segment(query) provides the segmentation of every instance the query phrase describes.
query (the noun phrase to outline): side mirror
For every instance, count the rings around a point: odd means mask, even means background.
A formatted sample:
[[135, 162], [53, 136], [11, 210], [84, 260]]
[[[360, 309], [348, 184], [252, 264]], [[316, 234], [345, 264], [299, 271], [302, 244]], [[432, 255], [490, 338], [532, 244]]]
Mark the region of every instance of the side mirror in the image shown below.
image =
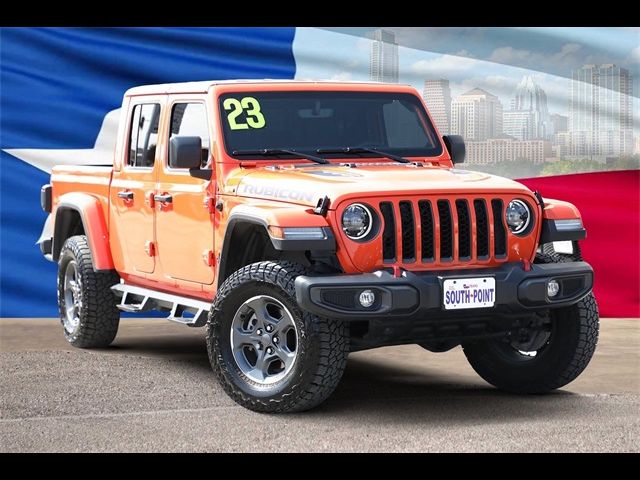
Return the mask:
[[171, 168], [190, 169], [195, 169], [200, 168], [202, 157], [202, 141], [200, 137], [196, 136], [177, 136], [170, 139], [169, 152], [169, 165]]
[[458, 135], [446, 135], [442, 138], [454, 164], [463, 163], [465, 158], [466, 150], [464, 140], [462, 136]]

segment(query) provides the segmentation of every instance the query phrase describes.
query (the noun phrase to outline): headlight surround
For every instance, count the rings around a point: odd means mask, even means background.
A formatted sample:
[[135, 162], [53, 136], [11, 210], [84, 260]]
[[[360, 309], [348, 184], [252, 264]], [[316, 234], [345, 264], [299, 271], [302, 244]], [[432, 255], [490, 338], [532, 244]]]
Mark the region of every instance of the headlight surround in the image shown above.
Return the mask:
[[515, 199], [510, 201], [505, 212], [506, 223], [513, 234], [520, 235], [526, 233], [531, 223], [532, 217], [531, 209], [525, 201], [519, 199]]
[[341, 220], [342, 229], [347, 237], [353, 240], [363, 240], [369, 235], [372, 230], [374, 222], [374, 217], [369, 207], [366, 206], [360, 203], [353, 203], [344, 209]]

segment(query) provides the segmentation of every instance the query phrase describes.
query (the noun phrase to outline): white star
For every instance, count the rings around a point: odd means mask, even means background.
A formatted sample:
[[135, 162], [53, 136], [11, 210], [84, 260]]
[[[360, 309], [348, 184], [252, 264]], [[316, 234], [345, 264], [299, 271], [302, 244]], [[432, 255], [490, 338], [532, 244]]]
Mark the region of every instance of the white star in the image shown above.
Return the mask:
[[4, 149], [4, 151], [37, 168], [47, 173], [51, 173], [51, 169], [56, 165], [112, 165], [120, 113], [120, 109], [116, 109], [107, 113], [104, 118], [93, 148], [89, 149]]

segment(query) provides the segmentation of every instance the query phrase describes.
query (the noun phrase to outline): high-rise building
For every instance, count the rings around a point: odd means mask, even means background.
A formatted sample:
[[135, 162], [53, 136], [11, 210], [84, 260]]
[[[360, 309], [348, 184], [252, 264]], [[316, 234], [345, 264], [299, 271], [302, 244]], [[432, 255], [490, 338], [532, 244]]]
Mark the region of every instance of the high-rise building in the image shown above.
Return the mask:
[[398, 73], [399, 69], [398, 58], [398, 46], [396, 42], [394, 33], [383, 29], [379, 29], [373, 32], [373, 41], [371, 45], [370, 58], [370, 80], [381, 82], [397, 83], [399, 77]]
[[632, 85], [633, 79], [628, 70], [611, 64], [602, 65], [585, 65], [581, 68], [572, 71], [569, 108], [569, 130], [571, 134], [572, 155], [578, 157], [586, 157], [603, 159], [633, 152]]
[[509, 137], [502, 138], [494, 138], [482, 141], [471, 141], [465, 142], [466, 150], [466, 160], [469, 164], [484, 165], [516, 160], [525, 159], [534, 164], [544, 163], [547, 158], [551, 158], [553, 154], [550, 142], [545, 140], [519, 140]]
[[536, 129], [535, 113], [527, 110], [508, 110], [503, 112], [503, 133], [519, 140], [526, 140], [538, 138], [535, 133]]
[[552, 114], [550, 116], [554, 131], [554, 133], [562, 133], [568, 131], [568, 117], [563, 115], [557, 114]]
[[518, 85], [514, 96], [511, 102], [510, 110], [504, 112], [503, 117], [504, 133], [520, 140], [541, 139], [549, 139], [553, 133], [553, 129], [548, 112], [546, 92], [537, 84], [532, 76], [528, 75], [523, 77], [521, 81]]
[[503, 130], [503, 116], [502, 105], [498, 97], [480, 88], [475, 88], [457, 97], [452, 101], [451, 116], [451, 133], [462, 135], [467, 140], [485, 140], [489, 138], [496, 138], [502, 136]]
[[432, 80], [425, 80], [423, 97], [440, 134], [446, 134], [451, 133], [451, 123], [450, 119], [451, 113], [451, 94], [449, 80], [443, 79], [436, 79]]
[[552, 151], [553, 151], [555, 157], [559, 159], [563, 159], [571, 154], [571, 137], [569, 132], [565, 131], [559, 131], [553, 135]]

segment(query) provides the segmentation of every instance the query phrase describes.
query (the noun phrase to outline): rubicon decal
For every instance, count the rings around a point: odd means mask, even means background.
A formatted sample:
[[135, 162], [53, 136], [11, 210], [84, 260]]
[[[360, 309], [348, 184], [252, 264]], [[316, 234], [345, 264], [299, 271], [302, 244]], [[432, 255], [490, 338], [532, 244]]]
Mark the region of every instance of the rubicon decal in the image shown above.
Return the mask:
[[239, 194], [264, 196], [287, 200], [302, 201], [313, 203], [314, 199], [320, 196], [316, 194], [288, 188], [279, 188], [271, 186], [246, 184], [242, 184], [239, 189]]

